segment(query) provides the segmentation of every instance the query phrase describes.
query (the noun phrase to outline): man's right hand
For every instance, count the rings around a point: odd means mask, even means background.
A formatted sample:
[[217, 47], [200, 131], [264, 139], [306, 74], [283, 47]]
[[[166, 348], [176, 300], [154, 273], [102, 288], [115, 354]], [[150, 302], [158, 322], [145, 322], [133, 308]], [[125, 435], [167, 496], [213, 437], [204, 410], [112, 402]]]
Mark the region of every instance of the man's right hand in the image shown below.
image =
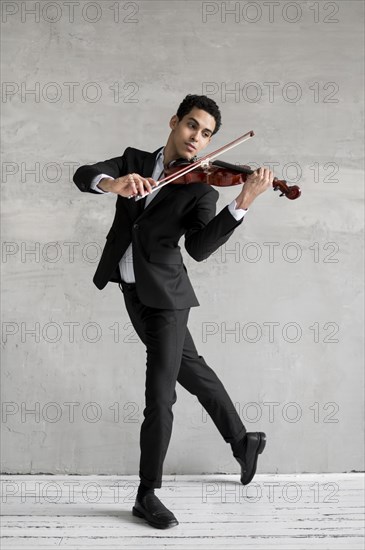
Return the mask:
[[104, 191], [115, 193], [124, 197], [140, 195], [144, 196], [151, 192], [152, 188], [159, 184], [150, 177], [144, 178], [138, 174], [132, 173], [115, 179], [107, 178], [103, 178], [97, 185]]

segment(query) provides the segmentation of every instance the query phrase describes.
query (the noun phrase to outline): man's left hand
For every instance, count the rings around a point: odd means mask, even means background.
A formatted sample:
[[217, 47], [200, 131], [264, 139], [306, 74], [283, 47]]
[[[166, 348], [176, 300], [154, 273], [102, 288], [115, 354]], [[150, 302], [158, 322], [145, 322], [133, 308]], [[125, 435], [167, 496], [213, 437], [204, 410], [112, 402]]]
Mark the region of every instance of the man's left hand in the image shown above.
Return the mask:
[[237, 204], [236, 208], [247, 209], [250, 205], [258, 196], [264, 192], [270, 187], [272, 187], [274, 176], [273, 171], [265, 167], [261, 167], [252, 174], [248, 176], [239, 195], [236, 199]]

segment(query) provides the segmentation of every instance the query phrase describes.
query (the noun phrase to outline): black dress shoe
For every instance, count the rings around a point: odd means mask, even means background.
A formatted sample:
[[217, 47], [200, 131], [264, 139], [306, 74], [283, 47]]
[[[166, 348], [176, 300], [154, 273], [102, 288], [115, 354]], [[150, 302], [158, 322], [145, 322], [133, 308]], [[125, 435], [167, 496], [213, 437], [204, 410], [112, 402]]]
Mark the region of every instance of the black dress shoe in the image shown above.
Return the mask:
[[266, 444], [266, 434], [262, 432], [248, 432], [242, 445], [242, 449], [237, 451], [234, 455], [241, 467], [241, 483], [245, 485], [249, 484], [252, 480], [256, 472], [258, 455], [262, 453]]
[[133, 515], [142, 518], [146, 519], [151, 526], [162, 529], [173, 527], [179, 524], [173, 513], [166, 508], [154, 493], [147, 493], [140, 499], [136, 498], [135, 504], [132, 510]]

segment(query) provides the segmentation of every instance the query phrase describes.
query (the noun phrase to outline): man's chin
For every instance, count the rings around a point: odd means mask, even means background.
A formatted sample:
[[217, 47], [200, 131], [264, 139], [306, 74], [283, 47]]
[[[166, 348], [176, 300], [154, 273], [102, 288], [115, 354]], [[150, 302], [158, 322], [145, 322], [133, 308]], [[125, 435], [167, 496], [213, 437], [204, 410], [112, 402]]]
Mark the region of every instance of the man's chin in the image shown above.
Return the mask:
[[193, 159], [195, 159], [195, 155], [196, 156], [194, 152], [189, 152], [185, 150], [181, 153], [180, 158], [183, 159], [184, 159], [190, 162]]

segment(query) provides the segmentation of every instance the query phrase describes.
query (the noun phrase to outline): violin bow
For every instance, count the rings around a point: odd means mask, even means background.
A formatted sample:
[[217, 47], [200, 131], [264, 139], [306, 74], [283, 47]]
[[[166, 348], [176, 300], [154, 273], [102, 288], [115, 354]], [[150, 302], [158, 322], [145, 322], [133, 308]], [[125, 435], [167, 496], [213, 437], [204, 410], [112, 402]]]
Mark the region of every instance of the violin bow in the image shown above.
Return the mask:
[[144, 196], [140, 195], [136, 196], [132, 195], [128, 197], [129, 199], [134, 197], [135, 201], [137, 201], [151, 194], [158, 189], [180, 177], [199, 167], [208, 167], [210, 162], [220, 155], [235, 147], [254, 136], [254, 131], [251, 130], [245, 134], [205, 156], [194, 162], [189, 166], [178, 171], [171, 175], [159, 180], [158, 185], [152, 188], [151, 192]]

